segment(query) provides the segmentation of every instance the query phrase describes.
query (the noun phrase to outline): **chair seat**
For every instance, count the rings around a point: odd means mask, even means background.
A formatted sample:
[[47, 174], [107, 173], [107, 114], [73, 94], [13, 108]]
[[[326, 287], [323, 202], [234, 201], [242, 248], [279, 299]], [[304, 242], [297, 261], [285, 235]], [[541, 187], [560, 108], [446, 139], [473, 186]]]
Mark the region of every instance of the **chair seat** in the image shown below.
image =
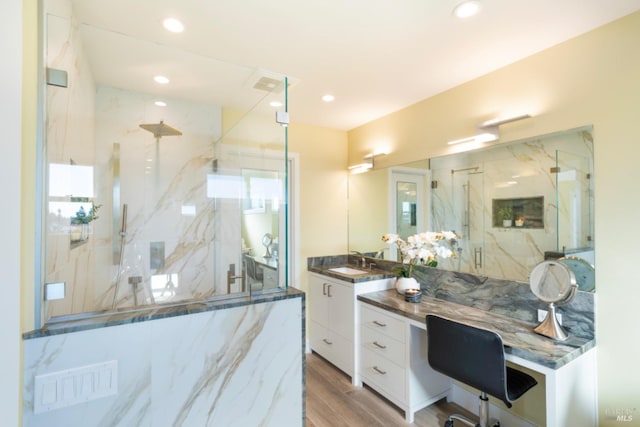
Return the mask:
[[537, 381], [529, 375], [521, 371], [506, 366], [507, 372], [507, 396], [510, 401], [515, 401], [530, 389], [536, 385]]

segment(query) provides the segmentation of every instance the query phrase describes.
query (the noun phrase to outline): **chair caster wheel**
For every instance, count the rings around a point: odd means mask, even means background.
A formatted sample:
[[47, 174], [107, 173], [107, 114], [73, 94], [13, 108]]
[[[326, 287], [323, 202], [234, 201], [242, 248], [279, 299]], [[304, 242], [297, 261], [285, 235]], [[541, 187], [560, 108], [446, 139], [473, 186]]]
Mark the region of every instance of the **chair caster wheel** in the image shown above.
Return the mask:
[[445, 422], [443, 427], [453, 427], [453, 420], [449, 419], [446, 421]]

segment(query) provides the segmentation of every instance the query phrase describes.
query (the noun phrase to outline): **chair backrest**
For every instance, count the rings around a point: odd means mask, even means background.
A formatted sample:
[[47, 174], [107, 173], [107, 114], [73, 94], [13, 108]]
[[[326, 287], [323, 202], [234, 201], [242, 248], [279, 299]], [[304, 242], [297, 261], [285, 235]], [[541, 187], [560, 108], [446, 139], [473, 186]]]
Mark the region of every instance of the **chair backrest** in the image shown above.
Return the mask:
[[507, 396], [507, 377], [502, 338], [494, 332], [474, 327], [433, 315], [426, 315], [426, 321], [428, 344], [428, 361], [432, 368], [452, 378], [502, 400], [509, 408], [512, 404]]
[[261, 281], [262, 279], [262, 275], [258, 273], [255, 260], [251, 256], [247, 255], [246, 254], [245, 259], [247, 271], [247, 276], [252, 279], [256, 281]]

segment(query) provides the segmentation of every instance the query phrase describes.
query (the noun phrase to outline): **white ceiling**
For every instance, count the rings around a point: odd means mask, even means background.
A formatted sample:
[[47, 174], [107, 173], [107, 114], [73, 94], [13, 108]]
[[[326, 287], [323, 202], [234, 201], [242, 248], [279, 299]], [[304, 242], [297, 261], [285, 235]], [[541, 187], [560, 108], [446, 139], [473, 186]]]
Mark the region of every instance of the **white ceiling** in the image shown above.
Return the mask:
[[[216, 104], [244, 108], [264, 94], [247, 91], [248, 84], [265, 70], [276, 76], [289, 76], [293, 84], [289, 92], [289, 109], [292, 121], [348, 130], [473, 79], [640, 9], [640, 0], [483, 0], [480, 14], [463, 22], [453, 17], [452, 10], [461, 0], [112, 0], [73, 0], [74, 10], [82, 26], [83, 40], [96, 80], [110, 85], [169, 96], [173, 95]], [[187, 30], [180, 34], [171, 34], [162, 28], [161, 21], [169, 15], [183, 20]], [[155, 74], [168, 74], [173, 82], [168, 87], [158, 88], [150, 79]], [[326, 92], [337, 98], [330, 104], [320, 100]]]

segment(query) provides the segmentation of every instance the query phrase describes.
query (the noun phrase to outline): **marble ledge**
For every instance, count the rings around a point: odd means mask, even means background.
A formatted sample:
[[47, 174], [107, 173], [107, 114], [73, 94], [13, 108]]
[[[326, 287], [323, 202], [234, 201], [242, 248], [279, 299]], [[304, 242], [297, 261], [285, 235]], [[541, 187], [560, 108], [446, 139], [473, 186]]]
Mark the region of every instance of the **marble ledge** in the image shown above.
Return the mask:
[[358, 300], [389, 311], [417, 322], [424, 324], [427, 314], [434, 314], [477, 327], [494, 331], [500, 334], [505, 345], [505, 353], [510, 354], [554, 370], [560, 368], [595, 346], [595, 339], [590, 339], [573, 336], [563, 342], [555, 341], [535, 333], [533, 329], [536, 325], [476, 308], [471, 307], [423, 295], [421, 303], [413, 303], [405, 302], [403, 297], [399, 295], [394, 289], [358, 295]]
[[81, 314], [77, 316], [71, 315], [69, 320], [47, 324], [40, 329], [24, 333], [22, 337], [24, 340], [114, 326], [143, 322], [166, 318], [251, 305], [295, 298], [302, 298], [303, 310], [304, 314], [305, 293], [295, 288], [290, 288], [286, 290], [250, 296], [249, 295], [226, 299], [195, 301], [181, 303], [163, 304], [148, 307], [117, 312], [106, 312], [102, 314]]

